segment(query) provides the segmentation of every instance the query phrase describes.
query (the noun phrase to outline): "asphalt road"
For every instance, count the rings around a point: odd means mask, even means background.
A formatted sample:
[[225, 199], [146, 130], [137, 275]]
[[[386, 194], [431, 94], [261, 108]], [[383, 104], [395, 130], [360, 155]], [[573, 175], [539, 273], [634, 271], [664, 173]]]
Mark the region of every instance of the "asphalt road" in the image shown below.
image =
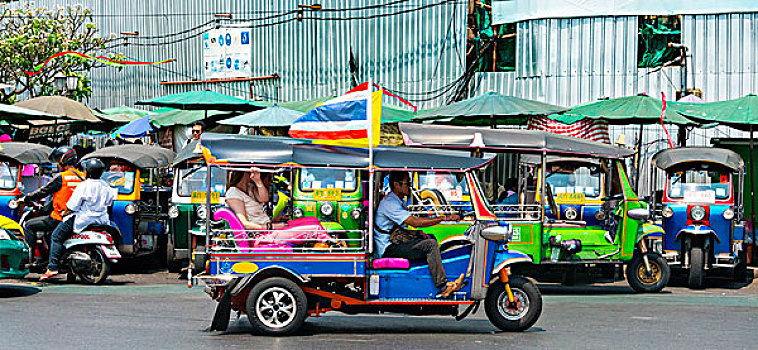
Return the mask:
[[44, 284], [35, 283], [35, 274], [23, 281], [0, 280], [0, 349], [54, 349], [175, 349], [223, 347], [291, 349], [296, 348], [318, 349], [421, 348], [442, 349], [459, 348], [632, 349], [640, 348], [697, 349], [711, 348], [740, 349], [758, 349], [758, 282], [745, 285], [711, 280], [706, 290], [694, 291], [681, 287], [670, 287], [660, 294], [635, 294], [623, 283], [569, 287], [540, 284], [544, 297], [543, 315], [534, 327], [524, 333], [502, 333], [491, 325], [481, 311], [458, 323], [451, 317], [413, 317], [397, 315], [365, 315], [351, 316], [334, 313], [324, 317], [309, 319], [302, 333], [292, 337], [274, 338], [252, 336], [246, 318], [233, 319], [227, 332], [207, 332], [215, 305], [198, 287], [190, 289], [174, 275], [163, 272], [144, 271], [134, 274], [117, 274], [104, 286], [69, 285], [62, 280]]

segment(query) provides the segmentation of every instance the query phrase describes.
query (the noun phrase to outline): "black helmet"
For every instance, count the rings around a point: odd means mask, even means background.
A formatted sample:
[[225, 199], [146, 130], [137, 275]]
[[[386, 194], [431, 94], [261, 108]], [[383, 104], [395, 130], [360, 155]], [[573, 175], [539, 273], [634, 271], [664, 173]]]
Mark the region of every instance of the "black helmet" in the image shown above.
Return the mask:
[[86, 173], [86, 178], [91, 179], [99, 179], [102, 175], [105, 170], [105, 164], [100, 160], [96, 158], [91, 158], [83, 160], [80, 164], [80, 166]]
[[68, 166], [72, 166], [76, 164], [78, 160], [78, 156], [76, 152], [73, 148], [66, 146], [62, 146], [54, 149], [50, 154], [49, 159], [51, 162], [56, 163], [63, 167]]

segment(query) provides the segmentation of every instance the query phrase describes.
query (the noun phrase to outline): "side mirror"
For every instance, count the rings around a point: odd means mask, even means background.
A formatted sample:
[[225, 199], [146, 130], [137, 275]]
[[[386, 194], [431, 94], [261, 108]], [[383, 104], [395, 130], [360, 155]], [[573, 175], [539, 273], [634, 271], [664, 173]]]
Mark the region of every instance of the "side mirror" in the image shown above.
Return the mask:
[[506, 241], [506, 242], [510, 240], [512, 236], [512, 228], [509, 226], [511, 225], [503, 226], [497, 225], [499, 226], [491, 226], [486, 228], [481, 231], [481, 236], [485, 239], [491, 241]]
[[636, 208], [628, 211], [627, 214], [630, 218], [637, 220], [643, 221], [648, 219], [650, 215], [650, 211], [648, 209], [640, 208]]

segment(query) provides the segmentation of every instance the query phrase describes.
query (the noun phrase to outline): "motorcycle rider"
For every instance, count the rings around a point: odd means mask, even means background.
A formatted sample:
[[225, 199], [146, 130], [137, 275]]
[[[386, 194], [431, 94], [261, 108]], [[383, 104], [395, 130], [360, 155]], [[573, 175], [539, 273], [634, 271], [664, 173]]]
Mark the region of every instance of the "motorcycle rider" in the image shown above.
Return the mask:
[[81, 232], [91, 225], [110, 225], [108, 210], [116, 198], [116, 190], [110, 187], [101, 177], [105, 169], [105, 164], [97, 158], [90, 158], [81, 162], [81, 168], [85, 171], [87, 179], [76, 187], [66, 205], [65, 217], [55, 229], [52, 234], [49, 262], [47, 271], [39, 280], [43, 281], [58, 274], [58, 268], [59, 260], [64, 251], [63, 242], [75, 233]]
[[66, 146], [56, 148], [52, 151], [49, 157], [50, 161], [58, 165], [60, 172], [49, 183], [30, 194], [17, 200], [20, 203], [31, 201], [36, 202], [52, 194], [52, 205], [53, 209], [49, 216], [41, 216], [30, 219], [24, 223], [25, 240], [30, 249], [30, 253], [33, 257], [35, 248], [36, 238], [36, 232], [50, 232], [55, 229], [62, 219], [62, 213], [65, 209], [68, 201], [77, 185], [86, 179], [84, 173], [74, 167], [78, 161], [78, 156], [76, 152], [73, 148]]

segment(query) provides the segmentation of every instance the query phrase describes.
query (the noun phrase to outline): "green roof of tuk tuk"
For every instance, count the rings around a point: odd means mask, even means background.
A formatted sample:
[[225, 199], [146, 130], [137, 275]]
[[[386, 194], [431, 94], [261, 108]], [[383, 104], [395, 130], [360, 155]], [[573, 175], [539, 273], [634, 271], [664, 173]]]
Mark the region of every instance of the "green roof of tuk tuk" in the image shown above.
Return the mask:
[[416, 147], [439, 148], [467, 150], [478, 150], [488, 152], [508, 152], [524, 154], [528, 153], [537, 154], [544, 152], [550, 155], [560, 155], [599, 158], [623, 158], [635, 154], [632, 150], [588, 140], [535, 130], [509, 129], [496, 129], [405, 123], [400, 123], [400, 128], [407, 145]]
[[21, 142], [7, 142], [5, 143], [0, 143], [0, 161], [12, 161], [24, 164], [36, 164], [49, 163], [49, 156], [52, 151], [52, 148], [42, 145], [33, 143]]
[[101, 148], [83, 157], [82, 160], [91, 158], [108, 159], [116, 159], [124, 161], [133, 165], [139, 168], [155, 168], [166, 167], [171, 164], [175, 156], [174, 152], [163, 147], [147, 145], [132, 144], [130, 145], [118, 145]]
[[[201, 144], [209, 150], [212, 156], [216, 158], [215, 164], [246, 164], [266, 166], [297, 166], [352, 168], [367, 169], [369, 165], [369, 150], [364, 148], [356, 148], [314, 144], [307, 140], [207, 133], [201, 136]], [[488, 163], [493, 158], [471, 158], [467, 152], [413, 149], [402, 147], [381, 146], [373, 149], [373, 166], [385, 170], [412, 170], [419, 169], [461, 171], [480, 167]]]
[[740, 155], [733, 151], [726, 149], [706, 147], [679, 147], [681, 148], [667, 149], [660, 151], [653, 156], [651, 164], [663, 170], [687, 163], [713, 163], [721, 165], [735, 171], [744, 168], [744, 162]]

